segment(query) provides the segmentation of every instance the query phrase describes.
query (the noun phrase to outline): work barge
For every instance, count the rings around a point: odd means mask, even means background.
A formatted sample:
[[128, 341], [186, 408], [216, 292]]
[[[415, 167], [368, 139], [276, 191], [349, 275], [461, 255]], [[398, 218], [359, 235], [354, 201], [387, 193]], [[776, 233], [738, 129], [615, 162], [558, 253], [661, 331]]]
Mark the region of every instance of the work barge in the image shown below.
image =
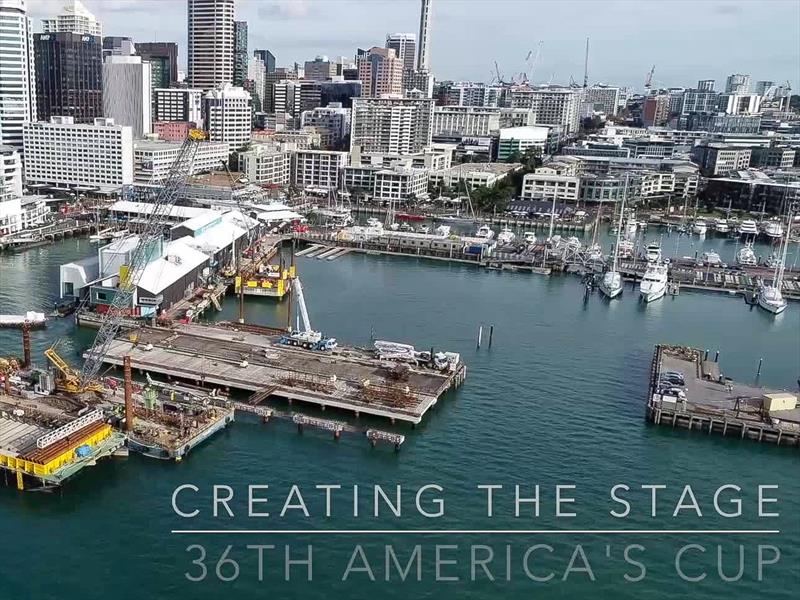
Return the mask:
[[129, 355], [132, 368], [141, 372], [182, 380], [204, 387], [251, 392], [250, 399], [240, 409], [260, 406], [268, 397], [282, 398], [290, 404], [296, 402], [313, 405], [321, 410], [336, 409], [352, 413], [357, 417], [365, 415], [416, 425], [449, 389], [459, 386], [465, 379], [466, 367], [461, 360], [442, 369], [420, 365], [381, 360], [369, 349], [340, 346], [328, 351], [319, 351], [281, 344], [284, 330], [252, 325], [223, 323], [214, 325], [183, 324], [167, 328], [145, 326], [113, 340], [103, 360], [110, 365], [122, 365], [125, 357]]
[[[713, 359], [709, 359], [709, 352], [694, 348], [661, 344], [655, 347], [651, 365], [646, 412], [647, 420], [656, 425], [673, 428], [678, 427], [707, 434], [716, 434], [800, 448], [800, 410], [796, 394], [738, 383], [724, 376], [720, 371], [718, 351]], [[661, 394], [660, 383], [663, 373], [680, 373], [685, 377], [684, 390], [685, 397], [681, 398], [670, 392]]]

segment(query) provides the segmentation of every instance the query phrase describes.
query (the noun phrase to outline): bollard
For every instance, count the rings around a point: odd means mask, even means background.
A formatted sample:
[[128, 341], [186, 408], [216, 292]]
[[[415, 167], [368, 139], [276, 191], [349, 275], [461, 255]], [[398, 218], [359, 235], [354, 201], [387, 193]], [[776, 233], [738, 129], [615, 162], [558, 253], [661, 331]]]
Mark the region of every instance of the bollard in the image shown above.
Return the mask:
[[480, 349], [482, 337], [483, 325], [479, 326], [477, 341], [477, 349]]
[[759, 360], [757, 372], [757, 377], [760, 376], [761, 370], [762, 369], [763, 357], [759, 359]]
[[705, 349], [704, 355], [704, 359], [702, 360], [706, 361], [708, 360], [709, 350], [707, 349]]
[[493, 332], [494, 326], [492, 325], [491, 324], [490, 328], [488, 345], [488, 349], [492, 347], [493, 336]]
[[721, 351], [717, 350], [715, 356], [714, 362], [717, 363], [719, 362], [719, 358], [720, 352]]

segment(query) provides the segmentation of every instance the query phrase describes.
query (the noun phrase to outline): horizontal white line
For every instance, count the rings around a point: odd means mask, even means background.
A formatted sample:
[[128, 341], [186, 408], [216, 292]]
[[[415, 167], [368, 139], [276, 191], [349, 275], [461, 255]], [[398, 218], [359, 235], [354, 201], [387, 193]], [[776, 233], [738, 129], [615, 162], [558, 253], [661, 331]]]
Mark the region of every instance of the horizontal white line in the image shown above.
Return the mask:
[[253, 530], [237, 529], [233, 530], [172, 530], [171, 534], [186, 535], [226, 534], [247, 535], [277, 535], [281, 534], [300, 535], [474, 535], [632, 535], [690, 535], [694, 534], [713, 535], [779, 535], [781, 530], [771, 529], [741, 529], [737, 530], [719, 529], [693, 530], [689, 529], [665, 529], [653, 530], [641, 529], [631, 530], [605, 529], [583, 530], [550, 530], [546, 529], [526, 530], [490, 530], [468, 529], [432, 530], [406, 530], [342, 529], [338, 530], [328, 529], [294, 530], [281, 529]]

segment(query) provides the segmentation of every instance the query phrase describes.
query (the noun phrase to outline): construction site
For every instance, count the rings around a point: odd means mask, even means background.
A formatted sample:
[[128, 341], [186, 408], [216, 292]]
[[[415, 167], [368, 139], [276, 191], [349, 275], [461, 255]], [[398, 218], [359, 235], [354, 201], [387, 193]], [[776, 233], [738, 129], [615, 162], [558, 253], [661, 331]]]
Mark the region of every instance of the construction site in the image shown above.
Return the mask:
[[[329, 432], [338, 440], [342, 432], [362, 434], [373, 447], [383, 441], [398, 449], [406, 437], [400, 433], [275, 408], [267, 404], [269, 398], [308, 405], [317, 410], [333, 410], [416, 425], [447, 391], [463, 382], [467, 371], [458, 354], [434, 349], [419, 351], [405, 342], [376, 341], [373, 348], [345, 347], [312, 327], [293, 257], [290, 264], [269, 265], [285, 235], [257, 232], [243, 205], [238, 208], [247, 234], [218, 265], [220, 280], [190, 297], [174, 295], [169, 308], [146, 312], [146, 294], [162, 291], [143, 287], [153, 269], [153, 258], [165, 242], [164, 222], [182, 196], [202, 132], [191, 132], [135, 233], [108, 252], [115, 273], [101, 277], [102, 311], [86, 311], [87, 301], [99, 293], [95, 285], [76, 308], [76, 323], [92, 325], [97, 331], [80, 368], [71, 366], [59, 352], [58, 341], [45, 351], [46, 365], [36, 364], [31, 354], [30, 323], [22, 323], [22, 357], [0, 357], [0, 463], [6, 482], [20, 489], [55, 489], [83, 469], [107, 457], [135, 452], [155, 459], [178, 460], [234, 421], [236, 413], [250, 413], [265, 422], [274, 417], [290, 419], [299, 431], [312, 427]], [[245, 295], [289, 297], [289, 327], [282, 329], [246, 324], [244, 309]], [[198, 326], [190, 317], [210, 306], [219, 309], [220, 298], [231, 283], [238, 297], [238, 322]], [[177, 228], [200, 234], [221, 221], [204, 216]], [[199, 273], [205, 263], [198, 260], [193, 272]], [[121, 378], [108, 372], [121, 367]], [[293, 307], [297, 326], [291, 327]]]

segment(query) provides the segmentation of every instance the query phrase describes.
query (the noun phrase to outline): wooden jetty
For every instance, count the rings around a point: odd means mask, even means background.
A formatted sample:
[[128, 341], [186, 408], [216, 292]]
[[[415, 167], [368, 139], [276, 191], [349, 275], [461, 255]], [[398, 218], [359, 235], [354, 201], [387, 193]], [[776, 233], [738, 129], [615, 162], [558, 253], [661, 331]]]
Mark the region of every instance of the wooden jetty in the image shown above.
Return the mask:
[[[680, 427], [709, 434], [714, 433], [765, 442], [800, 447], [800, 407], [775, 409], [770, 401], [779, 396], [788, 397], [793, 394], [736, 383], [720, 374], [718, 362], [708, 360], [708, 355], [697, 349], [677, 346], [657, 345], [652, 360], [646, 414], [648, 420], [657, 425], [671, 427]], [[674, 371], [682, 373], [685, 378], [685, 400], [679, 400], [674, 396], [660, 394], [658, 389], [661, 372]]]
[[181, 324], [171, 328], [141, 327], [134, 336], [121, 336], [113, 341], [103, 361], [121, 366], [125, 355], [130, 355], [133, 368], [212, 387], [230, 388], [254, 392], [269, 390], [269, 395], [289, 401], [312, 404], [322, 409], [331, 408], [388, 419], [392, 422], [418, 423], [446, 391], [461, 384], [466, 376], [466, 366], [460, 361], [451, 369], [438, 370], [422, 366], [411, 366], [401, 381], [396, 378], [396, 362], [379, 361], [371, 351], [342, 346], [331, 352], [314, 351], [280, 344], [280, 333], [251, 326], [242, 327]]

